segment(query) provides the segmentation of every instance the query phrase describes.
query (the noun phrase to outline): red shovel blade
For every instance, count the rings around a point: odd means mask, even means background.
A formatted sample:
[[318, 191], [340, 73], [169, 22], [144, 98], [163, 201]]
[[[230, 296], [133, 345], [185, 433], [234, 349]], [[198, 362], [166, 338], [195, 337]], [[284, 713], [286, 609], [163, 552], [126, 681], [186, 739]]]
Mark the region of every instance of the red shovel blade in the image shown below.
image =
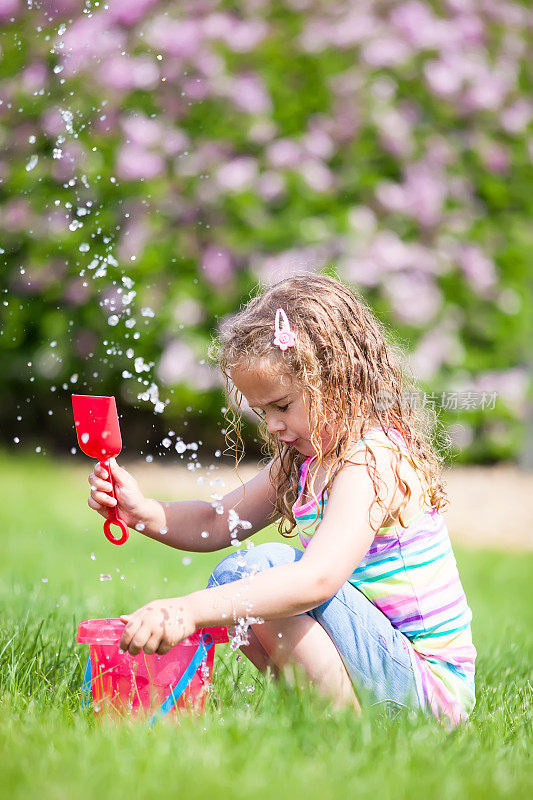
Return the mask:
[[72, 402], [77, 438], [81, 450], [90, 457], [104, 461], [119, 454], [122, 447], [122, 442], [116, 405], [114, 397], [72, 394]]
[[[88, 456], [99, 460], [100, 464], [106, 468], [113, 490], [107, 494], [116, 499], [113, 476], [110, 468], [109, 459], [118, 455], [122, 447], [122, 442], [116, 405], [114, 397], [72, 394], [72, 401], [76, 432], [79, 445], [82, 451]], [[118, 517], [117, 508], [112, 506], [108, 510], [108, 518], [104, 523], [104, 532], [107, 539], [114, 544], [123, 544], [128, 538], [129, 533], [126, 523]], [[111, 524], [119, 527], [122, 535], [118, 538], [114, 538], [110, 528]]]

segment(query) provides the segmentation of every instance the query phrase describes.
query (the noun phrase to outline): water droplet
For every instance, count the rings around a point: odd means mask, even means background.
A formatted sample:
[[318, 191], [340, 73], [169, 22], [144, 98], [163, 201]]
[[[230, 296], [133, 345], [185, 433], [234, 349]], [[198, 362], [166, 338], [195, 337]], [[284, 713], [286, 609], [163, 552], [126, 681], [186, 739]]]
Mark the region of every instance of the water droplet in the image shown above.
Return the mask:
[[144, 531], [145, 527], [145, 524], [142, 522], [140, 522], [135, 525], [135, 529], [140, 532]]
[[41, 579], [43, 583], [47, 583], [48, 582], [48, 578], [44, 577]]
[[209, 532], [204, 530], [204, 531], [201, 532], [201, 537], [205, 539], [209, 537]]
[[89, 437], [90, 438], [88, 433], [83, 433], [81, 436], [81, 440], [83, 444], [85, 444], [89, 441]]
[[111, 581], [112, 580], [112, 576], [110, 574], [102, 573], [101, 573], [99, 577], [99, 580], [102, 582], [107, 581]]
[[95, 556], [94, 552], [91, 552], [90, 557], [92, 561], [95, 561], [96, 559], [96, 554]]
[[84, 253], [89, 251], [90, 249], [90, 245], [87, 243], [81, 243], [79, 247], [79, 251]]
[[186, 566], [190, 565], [192, 563], [192, 559], [189, 557], [184, 557], [182, 560], [182, 564]]
[[162, 535], [166, 535], [168, 532], [168, 527], [164, 527], [160, 529], [159, 533]]
[[38, 156], [34, 154], [31, 157], [25, 168], [28, 172], [34, 169], [38, 162]]
[[167, 437], [165, 437], [162, 441], [162, 445], [166, 448], [170, 447], [171, 443], [172, 443], [170, 439]]
[[107, 321], [109, 326], [115, 326], [117, 325], [119, 321], [119, 317], [116, 315], [111, 315], [108, 319]]

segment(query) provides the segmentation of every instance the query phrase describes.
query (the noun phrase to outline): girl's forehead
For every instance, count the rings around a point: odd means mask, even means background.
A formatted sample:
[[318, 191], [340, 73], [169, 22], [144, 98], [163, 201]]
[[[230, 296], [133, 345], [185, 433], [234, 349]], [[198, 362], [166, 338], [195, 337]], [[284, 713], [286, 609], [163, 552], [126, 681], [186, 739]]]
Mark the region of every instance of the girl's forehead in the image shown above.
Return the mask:
[[240, 391], [247, 395], [248, 393], [259, 394], [269, 397], [272, 392], [277, 392], [281, 394], [284, 391], [289, 391], [294, 388], [295, 384], [291, 376], [286, 373], [281, 373], [274, 371], [263, 369], [240, 367], [231, 368], [231, 376], [234, 383]]

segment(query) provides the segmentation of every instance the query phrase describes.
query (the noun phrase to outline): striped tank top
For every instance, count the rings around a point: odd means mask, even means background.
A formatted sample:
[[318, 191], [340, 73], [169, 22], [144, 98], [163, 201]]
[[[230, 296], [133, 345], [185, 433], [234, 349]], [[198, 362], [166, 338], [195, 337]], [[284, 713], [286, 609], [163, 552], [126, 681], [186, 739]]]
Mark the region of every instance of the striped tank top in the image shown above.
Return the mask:
[[[468, 717], [475, 704], [474, 669], [476, 651], [472, 642], [470, 625], [472, 617], [462, 586], [444, 518], [435, 509], [426, 508], [414, 517], [405, 529], [398, 525], [380, 528], [369, 549], [348, 580], [385, 614], [394, 626], [408, 638], [414, 650], [414, 666], [418, 671], [417, 679], [426, 707], [447, 727], [452, 727]], [[298, 489], [298, 497], [292, 508], [302, 545], [306, 547], [322, 519], [328, 496], [327, 488], [317, 495], [320, 507], [318, 519], [314, 522], [317, 507], [313, 499], [302, 505], [301, 501], [312, 456], [301, 465]], [[374, 446], [388, 446], [368, 433], [365, 439]], [[399, 433], [395, 432], [394, 441], [405, 451], [405, 443]]]

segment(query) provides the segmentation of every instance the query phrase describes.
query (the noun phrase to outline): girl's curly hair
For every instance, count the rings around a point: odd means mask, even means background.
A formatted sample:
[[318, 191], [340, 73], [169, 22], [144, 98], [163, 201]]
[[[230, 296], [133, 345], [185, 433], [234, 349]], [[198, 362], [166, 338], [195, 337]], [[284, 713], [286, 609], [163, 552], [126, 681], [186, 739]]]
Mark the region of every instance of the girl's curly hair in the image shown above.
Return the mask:
[[[431, 434], [436, 422], [435, 414], [409, 399], [418, 397], [401, 349], [392, 342], [361, 296], [336, 278], [323, 274], [301, 273], [279, 281], [248, 301], [237, 314], [223, 320], [209, 348], [209, 356], [219, 365], [225, 380], [227, 399], [225, 438], [230, 452], [234, 452], [238, 468], [239, 445], [244, 456], [244, 447], [240, 434], [242, 418], [241, 395], [233, 384], [230, 369], [254, 369], [259, 374], [290, 376], [303, 392], [304, 405], [308, 414], [312, 442], [317, 457], [315, 470], [309, 477], [312, 496], [319, 507], [313, 484], [321, 464], [327, 459], [326, 486], [330, 487], [343, 465], [350, 462], [347, 451], [373, 427], [379, 427], [391, 442], [394, 458], [394, 472], [403, 500], [396, 512], [401, 525], [405, 527], [402, 515], [411, 495], [410, 487], [400, 476], [401, 458], [408, 458], [421, 477], [427, 504], [441, 511], [447, 502], [441, 479], [441, 460], [431, 444]], [[280, 519], [278, 528], [280, 535], [289, 537], [297, 524], [291, 509], [298, 495], [299, 470], [306, 456], [270, 435], [263, 420], [258, 432], [266, 446], [261, 451], [272, 460], [269, 475], [278, 500], [270, 520]], [[296, 335], [296, 345], [283, 351], [273, 344], [275, 314], [278, 307], [283, 308]], [[375, 495], [369, 514], [376, 503], [386, 515], [391, 509], [384, 505], [382, 496], [383, 482], [378, 476], [375, 457], [370, 443], [365, 441], [365, 463], [374, 485]], [[326, 422], [326, 411], [336, 422], [332, 445], [323, 453], [320, 433]], [[409, 452], [404, 454], [390, 435], [395, 429], [402, 434]], [[232, 408], [232, 392], [239, 415]]]

